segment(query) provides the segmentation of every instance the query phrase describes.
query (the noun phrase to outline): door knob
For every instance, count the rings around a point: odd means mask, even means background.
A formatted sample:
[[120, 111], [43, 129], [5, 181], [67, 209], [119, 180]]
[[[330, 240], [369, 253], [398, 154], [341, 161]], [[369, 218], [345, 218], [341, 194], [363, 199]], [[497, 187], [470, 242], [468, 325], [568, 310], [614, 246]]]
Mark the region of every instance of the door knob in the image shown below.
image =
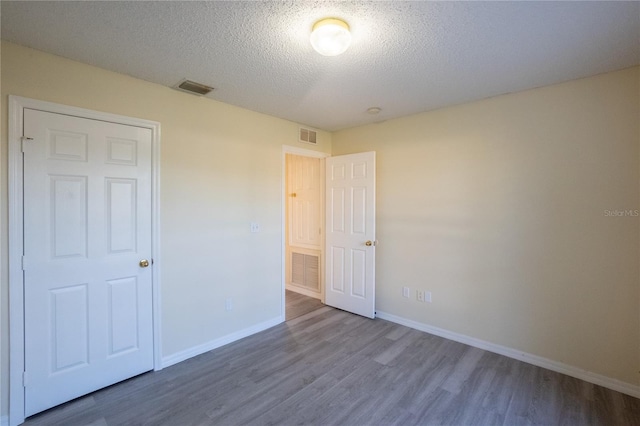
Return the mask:
[[365, 244], [367, 246], [372, 246], [373, 244], [373, 242], [369, 240], [370, 241], [366, 241]]
[[145, 259], [144, 259], [140, 261], [139, 264], [140, 267], [145, 268], [149, 266], [149, 261]]

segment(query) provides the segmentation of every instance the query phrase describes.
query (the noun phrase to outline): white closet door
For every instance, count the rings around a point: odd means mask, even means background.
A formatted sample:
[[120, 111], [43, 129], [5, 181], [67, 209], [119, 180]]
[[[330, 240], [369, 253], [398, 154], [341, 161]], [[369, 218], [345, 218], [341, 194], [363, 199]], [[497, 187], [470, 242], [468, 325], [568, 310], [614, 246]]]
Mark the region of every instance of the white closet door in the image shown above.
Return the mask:
[[151, 270], [145, 261], [151, 262], [151, 131], [147, 129], [27, 109], [24, 115], [24, 135], [31, 139], [24, 142], [24, 265], [25, 290], [25, 412], [28, 416], [153, 368], [152, 301], [152, 283]]

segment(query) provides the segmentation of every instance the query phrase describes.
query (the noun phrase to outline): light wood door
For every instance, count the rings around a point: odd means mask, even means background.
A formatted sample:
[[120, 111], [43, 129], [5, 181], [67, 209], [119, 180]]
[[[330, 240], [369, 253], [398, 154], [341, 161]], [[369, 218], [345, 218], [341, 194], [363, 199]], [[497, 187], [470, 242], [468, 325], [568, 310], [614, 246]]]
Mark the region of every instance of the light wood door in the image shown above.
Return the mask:
[[25, 384], [25, 415], [30, 415], [153, 368], [152, 283], [151, 269], [142, 260], [151, 261], [151, 131], [147, 129], [27, 109], [24, 114], [24, 136], [32, 139], [24, 141], [24, 210]]
[[351, 312], [371, 318], [375, 318], [375, 151], [327, 158], [326, 163], [326, 285], [325, 293], [326, 304]]

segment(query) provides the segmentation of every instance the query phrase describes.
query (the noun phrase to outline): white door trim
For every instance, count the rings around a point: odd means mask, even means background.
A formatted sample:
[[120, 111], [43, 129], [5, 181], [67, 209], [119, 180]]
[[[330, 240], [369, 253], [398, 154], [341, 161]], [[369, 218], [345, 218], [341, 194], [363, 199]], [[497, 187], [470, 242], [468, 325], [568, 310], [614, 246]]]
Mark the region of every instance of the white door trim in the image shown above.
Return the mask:
[[[281, 260], [282, 295], [281, 302], [281, 322], [284, 322], [286, 318], [285, 314], [286, 298], [286, 213], [287, 215], [285, 194], [286, 186], [286, 154], [291, 154], [323, 159], [331, 156], [330, 154], [322, 152], [310, 150], [292, 146], [282, 145], [282, 152], [281, 199]], [[322, 301], [324, 304], [324, 294], [321, 290], [322, 296]], [[324, 191], [321, 191], [321, 197], [324, 197]], [[324, 289], [324, 283], [321, 283], [321, 288]], [[321, 246], [324, 252], [324, 242]], [[320, 222], [324, 224], [324, 218]], [[321, 255], [321, 260], [325, 257]]]
[[152, 136], [152, 264], [154, 364], [154, 370], [162, 369], [161, 339], [160, 254], [160, 123], [152, 121], [68, 106], [16, 96], [9, 95], [8, 148], [8, 224], [9, 250], [8, 254], [9, 268], [9, 374], [9, 424], [13, 426], [24, 422], [25, 406], [23, 381], [24, 363], [24, 310], [22, 260], [23, 248], [23, 187], [22, 136], [24, 108], [26, 108], [79, 117], [151, 129]]

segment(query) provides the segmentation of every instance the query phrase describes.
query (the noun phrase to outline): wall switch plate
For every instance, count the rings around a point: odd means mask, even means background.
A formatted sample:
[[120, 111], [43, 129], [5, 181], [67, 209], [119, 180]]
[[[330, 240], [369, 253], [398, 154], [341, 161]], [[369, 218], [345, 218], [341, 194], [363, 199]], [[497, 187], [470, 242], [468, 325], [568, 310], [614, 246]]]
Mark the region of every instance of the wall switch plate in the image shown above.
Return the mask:
[[408, 298], [410, 297], [410, 291], [409, 287], [403, 287], [402, 292], [403, 297]]
[[424, 294], [424, 301], [430, 303], [432, 302], [432, 296], [430, 291], [426, 291]]
[[425, 300], [425, 292], [421, 290], [417, 290], [416, 294], [418, 302], [419, 301], [424, 302]]
[[225, 309], [226, 311], [230, 311], [233, 310], [233, 303], [232, 298], [227, 298], [225, 301]]
[[260, 232], [260, 228], [259, 224], [255, 222], [251, 222], [250, 225], [251, 234], [252, 233], [256, 233]]

